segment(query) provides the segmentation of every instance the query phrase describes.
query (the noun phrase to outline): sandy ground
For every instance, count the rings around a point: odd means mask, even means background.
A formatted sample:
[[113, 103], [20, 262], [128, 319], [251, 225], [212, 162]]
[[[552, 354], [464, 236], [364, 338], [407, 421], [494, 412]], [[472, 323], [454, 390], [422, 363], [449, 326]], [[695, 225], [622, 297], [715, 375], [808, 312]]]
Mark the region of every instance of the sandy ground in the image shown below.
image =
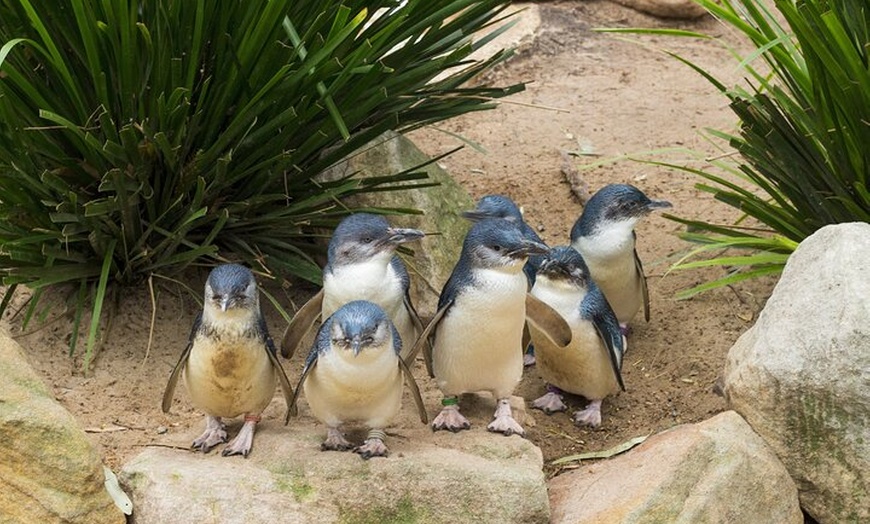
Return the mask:
[[[696, 180], [680, 172], [627, 160], [589, 168], [589, 164], [625, 155], [640, 156], [649, 151], [685, 147], [717, 154], [699, 132], [706, 127], [730, 129], [735, 121], [721, 96], [698, 75], [660, 51], [669, 48], [731, 81], [738, 81], [733, 61], [716, 42], [653, 36], [625, 38], [591, 31], [596, 27], [677, 27], [722, 36], [723, 29], [712, 20], [664, 22], [605, 1], [541, 3], [542, 31], [536, 41], [482, 81], [493, 84], [528, 83], [528, 89], [493, 111], [469, 115], [438, 126], [483, 146], [485, 154], [468, 147], [441, 162], [476, 199], [491, 192], [507, 195], [523, 206], [526, 219], [550, 245], [567, 244], [569, 230], [583, 208], [572, 195], [563, 175], [561, 150], [585, 153], [572, 161], [592, 193], [609, 182], [633, 183], [653, 198], [670, 200], [677, 216], [732, 222], [737, 214], [694, 188]], [[575, 453], [608, 449], [632, 438], [657, 432], [677, 424], [702, 420], [726, 408], [723, 400], [712, 391], [730, 345], [749, 327], [772, 289], [772, 278], [714, 291], [680, 302], [674, 293], [723, 274], [721, 269], [668, 273], [668, 268], [690, 248], [676, 236], [682, 227], [656, 214], [640, 222], [638, 249], [648, 272], [652, 306], [652, 321], [635, 320], [623, 369], [627, 391], [604, 402], [602, 426], [595, 430], [576, 428], [566, 413], [549, 416], [534, 411], [527, 423], [528, 437], [542, 448], [546, 461]], [[29, 327], [24, 335], [17, 321], [5, 321], [61, 403], [79, 419], [115, 469], [148, 445], [180, 445], [200, 432], [203, 417], [187, 403], [182, 390], [171, 414], [160, 413], [160, 399], [169, 373], [186, 342], [197, 304], [180, 285], [163, 282], [156, 286], [157, 309], [150, 347], [152, 304], [146, 289], [126, 293], [110, 334], [88, 374], [81, 373], [82, 351], [69, 358], [66, 348], [71, 329], [67, 319]], [[414, 132], [412, 139], [433, 156], [457, 145], [457, 139], [448, 134], [431, 129]], [[530, 400], [544, 393], [544, 385], [534, 368], [528, 368], [517, 393]], [[304, 287], [277, 294], [282, 304], [299, 306], [313, 291]], [[431, 414], [437, 410], [437, 391], [418, 369]], [[265, 307], [273, 335], [280, 336], [285, 324], [270, 306]], [[277, 397], [264, 414], [276, 427], [284, 404]], [[299, 377], [300, 358], [285, 365], [292, 383]], [[686, 159], [687, 154], [659, 153], [656, 159]], [[572, 398], [568, 403], [572, 411], [584, 406], [584, 399]], [[188, 283], [199, 292], [201, 280]], [[303, 423], [313, 424], [303, 409]]]

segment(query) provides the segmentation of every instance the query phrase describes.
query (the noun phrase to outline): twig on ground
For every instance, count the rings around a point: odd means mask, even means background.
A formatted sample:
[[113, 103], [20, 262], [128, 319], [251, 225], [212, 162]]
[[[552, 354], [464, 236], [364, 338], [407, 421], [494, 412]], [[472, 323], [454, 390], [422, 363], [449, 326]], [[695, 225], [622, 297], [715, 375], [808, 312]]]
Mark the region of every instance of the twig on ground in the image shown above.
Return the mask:
[[114, 432], [127, 431], [131, 428], [120, 426], [112, 426], [114, 427], [103, 428], [99, 428], [93, 427], [83, 429], [87, 433], [110, 433]]
[[566, 150], [560, 150], [560, 154], [562, 161], [560, 170], [568, 183], [570, 187], [571, 193], [578, 202], [583, 206], [589, 200], [590, 196], [588, 183], [582, 178], [579, 172], [574, 165], [571, 157]]

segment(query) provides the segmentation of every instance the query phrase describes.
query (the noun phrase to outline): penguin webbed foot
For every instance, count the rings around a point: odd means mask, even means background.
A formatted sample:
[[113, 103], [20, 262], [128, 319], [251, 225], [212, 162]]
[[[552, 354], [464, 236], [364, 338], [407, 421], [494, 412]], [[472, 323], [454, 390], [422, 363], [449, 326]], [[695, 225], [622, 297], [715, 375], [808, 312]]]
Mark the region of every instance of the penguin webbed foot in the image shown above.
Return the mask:
[[592, 428], [596, 428], [600, 425], [602, 420], [601, 411], [601, 407], [602, 399], [592, 400], [587, 407], [574, 413], [571, 420], [578, 426], [587, 426]]
[[222, 456], [242, 455], [246, 459], [252, 447], [255, 430], [259, 417], [250, 417], [246, 416], [244, 424], [235, 438], [226, 446], [222, 452]]
[[535, 400], [531, 404], [532, 408], [544, 411], [548, 415], [558, 412], [566, 411], [568, 409], [566, 404], [564, 403], [561, 394], [550, 391], [544, 395]]
[[468, 430], [471, 426], [469, 421], [459, 411], [458, 406], [454, 405], [443, 406], [441, 411], [432, 423], [432, 427], [433, 431], [446, 430], [456, 433], [462, 430]]
[[367, 460], [373, 457], [388, 457], [389, 451], [384, 442], [385, 434], [382, 430], [375, 430], [377, 429], [370, 431], [368, 437], [362, 445], [354, 448], [352, 452], [359, 454], [363, 460]]
[[191, 447], [196, 450], [207, 453], [214, 447], [219, 444], [223, 443], [227, 441], [227, 433], [224, 425], [219, 417], [206, 416], [206, 429], [201, 435], [192, 442]]
[[509, 399], [504, 398], [498, 400], [497, 408], [492, 422], [487, 427], [487, 431], [501, 433], [506, 436], [510, 436], [515, 434], [524, 437], [525, 432], [521, 425], [513, 418]]
[[321, 451], [348, 451], [354, 449], [353, 444], [346, 440], [340, 430], [336, 428], [328, 428], [327, 437], [321, 444]]

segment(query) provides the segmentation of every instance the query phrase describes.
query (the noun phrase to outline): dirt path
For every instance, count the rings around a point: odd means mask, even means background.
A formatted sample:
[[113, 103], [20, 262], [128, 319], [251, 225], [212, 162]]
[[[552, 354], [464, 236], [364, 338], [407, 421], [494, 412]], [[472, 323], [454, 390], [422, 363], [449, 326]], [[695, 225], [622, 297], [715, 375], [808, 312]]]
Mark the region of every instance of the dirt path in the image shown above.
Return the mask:
[[[678, 27], [717, 34], [723, 30], [712, 21], [665, 23], [606, 1], [541, 3], [543, 30], [537, 41], [485, 80], [491, 83], [529, 82], [528, 89], [494, 111], [474, 114], [444, 124], [442, 128], [484, 146], [486, 155], [467, 148], [441, 162], [475, 198], [490, 193], [506, 194], [524, 207], [527, 220], [550, 245], [567, 244], [569, 230], [582, 209], [574, 199], [560, 169], [563, 162], [560, 149], [591, 154], [575, 160], [577, 166], [613, 157], [684, 146], [714, 152], [698, 133], [703, 127], [730, 128], [735, 120], [722, 99], [700, 76], [652, 47], [667, 47], [725, 77], [736, 80], [733, 61], [713, 42], [650, 36], [639, 39], [644, 45], [589, 30], [594, 27]], [[533, 414], [536, 422], [528, 437], [544, 450], [546, 461], [577, 452], [603, 449], [680, 423], [699, 421], [725, 408], [723, 400], [711, 391], [731, 345], [749, 326], [771, 291], [772, 279], [712, 292], [686, 301], [676, 301], [675, 292], [721, 274], [721, 270], [664, 274], [689, 247], [675, 236], [681, 227], [657, 215], [644, 220], [638, 228], [639, 250], [650, 278], [652, 321], [635, 321], [623, 370], [628, 391], [604, 402], [604, 424], [596, 431], [574, 428], [566, 414]], [[180, 289], [175, 297], [165, 291], [158, 296], [157, 324], [147, 359], [151, 306], [147, 292], [126, 297], [110, 339], [88, 377], [80, 373], [81, 353], [70, 359], [66, 354], [69, 326], [59, 321], [19, 340], [60, 401], [77, 416], [103, 450], [113, 468], [138, 453], [144, 445], [164, 442], [162, 432], [181, 433], [201, 424], [201, 415], [187, 406], [165, 417], [158, 407], [168, 373], [185, 344], [196, 306]], [[724, 221], [734, 219], [736, 215], [693, 188], [695, 181], [684, 174], [641, 163], [627, 161], [579, 171], [592, 192], [611, 181], [635, 184], [653, 198], [671, 200], [676, 215]], [[456, 139], [437, 130], [424, 130], [411, 136], [428, 153], [435, 154], [456, 146]], [[543, 384], [533, 368], [527, 370], [518, 394], [532, 400], [543, 393]], [[265, 414], [276, 418], [281, 408], [276, 401]], [[277, 334], [284, 326], [275, 316], [269, 322]], [[582, 406], [582, 399], [569, 400], [572, 410]], [[294, 381], [299, 370], [287, 367]], [[671, 154], [657, 158], [678, 158], [685, 155]]]

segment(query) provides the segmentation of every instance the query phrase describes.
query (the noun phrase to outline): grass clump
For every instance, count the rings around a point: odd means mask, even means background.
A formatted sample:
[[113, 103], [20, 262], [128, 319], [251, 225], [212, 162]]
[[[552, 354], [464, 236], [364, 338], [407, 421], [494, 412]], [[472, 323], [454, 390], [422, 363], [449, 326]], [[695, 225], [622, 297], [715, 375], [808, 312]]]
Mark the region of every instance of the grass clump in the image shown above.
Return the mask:
[[[684, 269], [721, 265], [730, 268], [727, 276], [682, 292], [682, 297], [761, 275], [779, 273], [800, 241], [826, 225], [857, 221], [870, 222], [870, 94], [870, 7], [865, 0], [775, 0], [771, 3], [760, 0], [694, 0], [718, 19], [730, 33], [748, 39], [754, 49], [744, 57], [732, 49], [738, 67], [745, 73], [745, 86], [728, 86], [689, 60], [673, 55], [709, 80], [727, 99], [739, 122], [737, 132], [709, 131], [713, 138], [724, 141], [739, 154], [708, 161], [705, 167], [695, 168], [665, 163], [659, 164], [693, 173], [705, 180], [696, 187], [743, 214], [735, 224], [717, 224], [669, 215], [665, 216], [688, 226], [683, 238], [701, 245], [674, 267]], [[633, 30], [679, 36], [712, 38], [693, 32]], [[712, 251], [719, 254], [707, 260], [687, 260]], [[751, 253], [733, 255], [732, 248]]]

